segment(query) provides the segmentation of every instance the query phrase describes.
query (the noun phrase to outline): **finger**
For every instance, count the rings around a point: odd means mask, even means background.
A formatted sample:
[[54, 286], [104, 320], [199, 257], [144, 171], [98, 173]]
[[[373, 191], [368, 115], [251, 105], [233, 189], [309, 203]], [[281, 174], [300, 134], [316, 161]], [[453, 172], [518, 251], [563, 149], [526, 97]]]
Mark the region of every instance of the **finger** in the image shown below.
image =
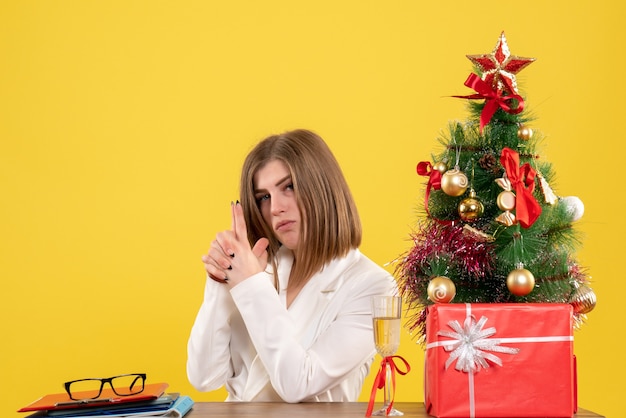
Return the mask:
[[227, 276], [224, 270], [218, 268], [213, 264], [209, 262], [209, 263], [204, 262], [204, 256], [203, 258], [203, 262], [207, 273], [210, 278], [217, 281], [223, 282], [227, 280]]
[[236, 235], [237, 240], [244, 242], [247, 242], [247, 227], [246, 225], [242, 206], [238, 200], [233, 208], [233, 219], [234, 231]]
[[269, 245], [269, 240], [266, 238], [260, 238], [255, 244], [252, 250], [252, 251], [257, 258], [259, 258], [265, 254], [267, 249]]
[[[231, 227], [230, 231], [234, 233], [235, 233], [235, 240], [236, 238], [236, 234], [235, 232], [237, 227], [235, 212], [235, 206], [234, 202], [231, 201]], [[232, 248], [225, 248], [225, 253], [229, 255], [230, 257], [234, 257], [234, 252]]]
[[235, 218], [234, 207], [235, 205], [233, 201], [231, 201], [231, 231], [233, 231], [233, 233], [236, 229], [236, 222]]
[[215, 277], [210, 274], [208, 274], [208, 277], [213, 280], [220, 283], [227, 283], [227, 279], [222, 279]]
[[234, 254], [234, 246], [236, 246], [236, 236], [233, 231], [227, 230], [229, 231], [223, 231], [216, 234], [216, 239], [212, 245], [212, 249], [214, 248], [224, 256], [232, 257]]
[[231, 266], [232, 258], [224, 253], [219, 245], [217, 244], [211, 246], [211, 247], [206, 255], [202, 257], [203, 262], [207, 264], [212, 264], [221, 269], [226, 269]]
[[268, 255], [267, 249], [269, 245], [269, 240], [266, 238], [260, 238], [255, 244], [252, 250], [254, 255], [256, 256], [260, 264], [262, 269], [265, 269], [267, 265]]

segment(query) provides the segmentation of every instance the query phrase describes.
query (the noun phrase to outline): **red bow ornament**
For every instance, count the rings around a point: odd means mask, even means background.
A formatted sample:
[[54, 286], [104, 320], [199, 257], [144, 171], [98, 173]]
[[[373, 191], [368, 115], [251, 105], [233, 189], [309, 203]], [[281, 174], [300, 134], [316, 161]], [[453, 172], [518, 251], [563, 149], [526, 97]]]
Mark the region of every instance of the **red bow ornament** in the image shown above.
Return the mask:
[[[503, 95], [505, 90], [498, 89], [494, 90], [491, 86], [477, 75], [472, 73], [468, 77], [464, 85], [473, 89], [477, 92], [476, 94], [461, 96], [452, 96], [457, 98], [474, 99], [485, 99], [485, 104], [481, 113], [480, 120], [480, 133], [482, 133], [484, 126], [488, 124], [496, 111], [500, 108], [510, 114], [518, 114], [522, 112], [524, 108], [524, 103], [523, 99], [520, 95], [513, 93], [509, 95]], [[516, 92], [508, 79], [504, 78], [502, 80], [510, 92]], [[510, 103], [513, 98], [517, 101], [517, 105], [514, 109]]]
[[519, 154], [515, 151], [506, 147], [502, 150], [500, 161], [506, 172], [506, 174], [516, 195], [516, 202], [515, 207], [517, 219], [524, 229], [530, 227], [537, 219], [540, 215], [542, 211], [541, 207], [533, 195], [536, 172], [528, 162], [519, 167]]
[[437, 190], [441, 190], [441, 179], [442, 175], [439, 171], [434, 169], [431, 163], [427, 161], [423, 161], [418, 164], [416, 169], [418, 174], [422, 176], [428, 176], [429, 178], [425, 194], [425, 206], [426, 212], [430, 215], [428, 211], [428, 202], [431, 188]]

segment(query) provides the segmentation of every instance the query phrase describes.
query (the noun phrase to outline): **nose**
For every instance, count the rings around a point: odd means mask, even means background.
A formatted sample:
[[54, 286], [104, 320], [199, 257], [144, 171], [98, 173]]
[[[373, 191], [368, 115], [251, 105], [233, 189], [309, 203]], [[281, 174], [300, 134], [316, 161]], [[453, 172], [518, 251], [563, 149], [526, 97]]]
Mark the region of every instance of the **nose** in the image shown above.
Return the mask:
[[274, 195], [276, 196], [272, 196], [271, 201], [271, 211], [272, 215], [278, 215], [283, 212], [285, 211], [286, 205], [286, 201], [283, 197]]

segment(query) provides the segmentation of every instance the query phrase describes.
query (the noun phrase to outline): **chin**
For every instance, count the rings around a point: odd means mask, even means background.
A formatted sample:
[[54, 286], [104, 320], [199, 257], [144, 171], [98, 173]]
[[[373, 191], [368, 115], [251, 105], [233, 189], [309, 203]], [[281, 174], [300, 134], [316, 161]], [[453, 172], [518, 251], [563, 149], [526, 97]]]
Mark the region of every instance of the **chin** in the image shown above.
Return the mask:
[[283, 242], [283, 246], [292, 251], [295, 251], [297, 247], [298, 246], [288, 242]]
[[297, 242], [294, 242], [294, 240], [286, 239], [281, 239], [280, 241], [283, 246], [290, 250], [294, 251], [297, 247]]
[[287, 233], [279, 235], [277, 233], [277, 237], [283, 246], [293, 251], [297, 248], [299, 239], [298, 238], [297, 234], [290, 232], [291, 233]]

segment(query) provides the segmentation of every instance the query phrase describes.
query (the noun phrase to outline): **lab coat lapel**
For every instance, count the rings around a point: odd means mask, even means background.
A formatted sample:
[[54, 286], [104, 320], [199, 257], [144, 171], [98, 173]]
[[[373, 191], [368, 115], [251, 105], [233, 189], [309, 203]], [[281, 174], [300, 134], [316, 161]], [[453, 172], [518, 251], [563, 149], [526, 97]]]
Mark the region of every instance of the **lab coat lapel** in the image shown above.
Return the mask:
[[356, 260], [358, 256], [355, 249], [344, 258], [330, 262], [319, 272], [313, 276], [301, 291], [290, 307], [289, 311], [296, 324], [299, 340], [305, 348], [309, 348], [317, 339], [321, 332], [327, 328], [335, 317], [330, 306], [340, 306], [340, 303], [330, 304], [345, 280], [344, 271], [350, 267]]
[[[305, 348], [309, 348], [321, 333], [325, 330], [336, 315], [328, 309], [329, 304], [344, 281], [344, 272], [358, 260], [359, 254], [358, 250], [351, 250], [347, 256], [339, 260], [335, 260], [326, 265], [321, 271], [315, 274], [303, 288], [290, 307], [288, 311], [296, 325], [298, 332], [297, 337]], [[251, 400], [260, 393], [270, 380], [269, 376], [261, 360], [257, 354], [250, 368], [248, 381], [244, 394], [244, 400]], [[279, 263], [277, 268], [279, 273], [280, 297], [282, 303], [286, 303], [286, 291], [289, 274], [293, 261], [293, 257], [291, 251], [279, 251]], [[340, 303], [335, 303], [334, 306], [339, 307]]]
[[[258, 354], [257, 354], [250, 366], [248, 380], [243, 395], [243, 401], [251, 401], [269, 384], [270, 380], [268, 373]], [[283, 288], [283, 282], [286, 286], [293, 262], [293, 256], [292, 252], [283, 247], [278, 252], [277, 268], [279, 280], [279, 287]], [[278, 294], [282, 304], [286, 303], [286, 299], [284, 294]], [[274, 281], [273, 274], [270, 269], [269, 277]]]

